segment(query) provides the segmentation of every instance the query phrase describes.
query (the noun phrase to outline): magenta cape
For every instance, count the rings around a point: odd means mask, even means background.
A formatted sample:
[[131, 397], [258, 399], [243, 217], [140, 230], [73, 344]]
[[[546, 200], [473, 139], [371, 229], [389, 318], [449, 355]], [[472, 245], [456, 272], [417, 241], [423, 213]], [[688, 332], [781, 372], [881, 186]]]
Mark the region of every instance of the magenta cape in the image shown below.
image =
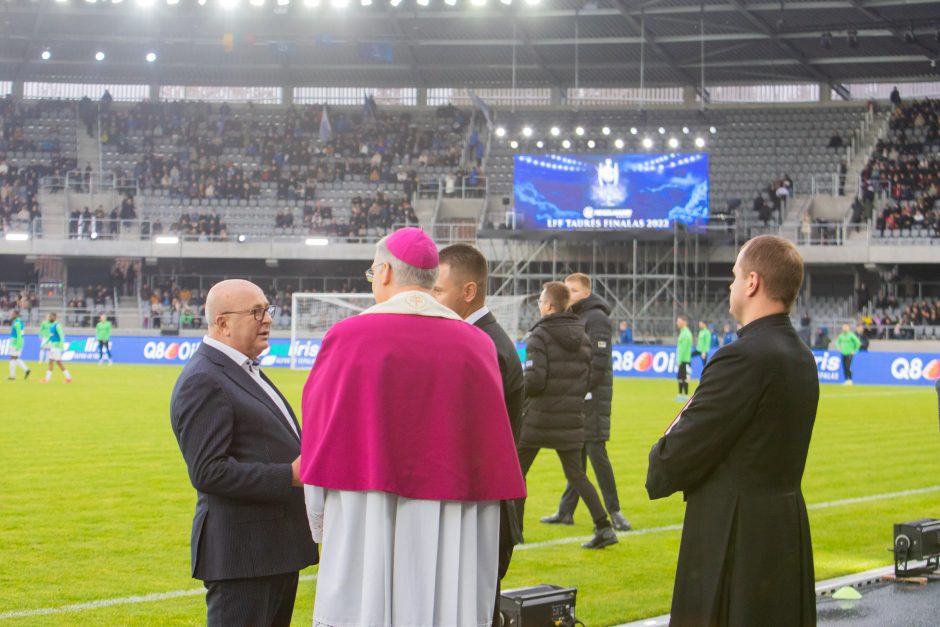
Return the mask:
[[380, 491], [415, 499], [443, 501], [489, 501], [522, 498], [526, 493], [503, 396], [495, 347], [486, 333], [460, 320], [404, 314], [366, 314], [342, 320], [327, 333], [303, 391], [302, 408], [303, 421], [300, 478], [305, 484], [346, 491]]

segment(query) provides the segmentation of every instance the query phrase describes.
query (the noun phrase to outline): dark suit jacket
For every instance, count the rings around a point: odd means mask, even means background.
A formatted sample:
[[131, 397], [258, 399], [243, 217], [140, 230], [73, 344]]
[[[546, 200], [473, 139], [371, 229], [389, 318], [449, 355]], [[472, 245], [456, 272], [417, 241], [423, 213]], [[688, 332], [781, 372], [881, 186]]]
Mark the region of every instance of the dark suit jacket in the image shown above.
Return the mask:
[[[503, 385], [504, 397], [515, 441], [518, 445], [522, 422], [522, 407], [524, 400], [524, 378], [520, 360], [516, 347], [491, 313], [487, 313], [474, 324], [489, 335], [496, 347], [499, 366]], [[500, 579], [505, 575], [511, 558], [513, 546], [524, 542], [515, 501], [502, 501], [501, 506], [499, 573]]]
[[[300, 454], [300, 441], [276, 405], [245, 370], [220, 351], [203, 343], [184, 368], [174, 388], [171, 403], [171, 423], [197, 494], [191, 541], [192, 576], [205, 581], [267, 576], [298, 571], [318, 561], [317, 548], [313, 541], [307, 519], [302, 488], [291, 486], [291, 463]], [[281, 396], [296, 426], [297, 422], [287, 401]]]
[[720, 349], [703, 370], [700, 385], [671, 430], [650, 451], [647, 489], [651, 498], [662, 498], [680, 490], [685, 493], [687, 504], [675, 584], [671, 617], [672, 626], [751, 625], [790, 627], [816, 625], [814, 571], [808, 519], [801, 483], [816, 414], [819, 391], [817, 370], [813, 355], [796, 333], [785, 313], [756, 319], [738, 332], [740, 339]]

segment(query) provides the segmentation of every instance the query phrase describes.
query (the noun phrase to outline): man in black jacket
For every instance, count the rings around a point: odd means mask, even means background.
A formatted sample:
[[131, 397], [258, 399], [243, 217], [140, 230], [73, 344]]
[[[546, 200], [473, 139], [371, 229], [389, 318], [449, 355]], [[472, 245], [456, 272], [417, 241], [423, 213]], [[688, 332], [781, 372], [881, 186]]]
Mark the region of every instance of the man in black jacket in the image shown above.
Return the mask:
[[[438, 301], [452, 310], [467, 322], [475, 325], [488, 334], [496, 347], [506, 406], [515, 440], [518, 445], [522, 421], [522, 409], [524, 398], [524, 383], [521, 363], [515, 345], [486, 306], [485, 301], [488, 273], [487, 260], [477, 249], [467, 244], [454, 244], [439, 251], [439, 270], [438, 279], [433, 289], [433, 294]], [[507, 572], [515, 545], [522, 543], [521, 515], [516, 511], [516, 501], [502, 501], [500, 511], [500, 527], [498, 573], [494, 625], [500, 624], [499, 613], [500, 582]]]
[[565, 476], [588, 507], [595, 525], [595, 536], [582, 547], [591, 549], [602, 548], [619, 542], [596, 490], [587, 478], [581, 459], [584, 437], [584, 400], [589, 388], [591, 369], [591, 347], [583, 325], [576, 315], [567, 311], [570, 295], [565, 283], [551, 282], [545, 285], [538, 302], [542, 317], [531, 329], [527, 342], [523, 422], [519, 445], [520, 464], [525, 477], [541, 448], [555, 449], [561, 462]]
[[646, 487], [651, 499], [663, 498], [681, 490], [685, 495], [686, 509], [671, 611], [672, 626], [755, 625], [806, 626], [816, 624], [813, 557], [807, 510], [800, 488], [817, 409], [819, 386], [815, 360], [790, 323], [789, 312], [803, 279], [803, 261], [792, 242], [773, 236], [760, 236], [747, 242], [737, 257], [730, 297], [730, 312], [742, 325], [738, 340], [721, 348], [706, 365], [696, 392], [650, 452]]
[[208, 334], [182, 372], [173, 391], [170, 409], [172, 427], [198, 496], [191, 537], [192, 576], [205, 582], [208, 626], [227, 625], [289, 626], [291, 619], [300, 570], [319, 561], [307, 519], [303, 493], [299, 481], [300, 429], [290, 405], [258, 367], [257, 357], [267, 348], [273, 309], [258, 286], [246, 281], [231, 280], [218, 283], [207, 294], [206, 315], [209, 326]]
[[[582, 321], [591, 344], [592, 357], [589, 390], [585, 403], [584, 440], [585, 444], [581, 454], [584, 469], [589, 457], [614, 528], [619, 531], [631, 530], [630, 524], [622, 513], [613, 470], [605, 444], [610, 438], [613, 383], [612, 368], [612, 334], [609, 305], [592, 292], [592, 281], [586, 274], [576, 273], [566, 277], [565, 282], [571, 296], [570, 310]], [[541, 522], [549, 524], [573, 524], [573, 515], [579, 499], [577, 493], [569, 482], [562, 496], [557, 513], [541, 518]]]

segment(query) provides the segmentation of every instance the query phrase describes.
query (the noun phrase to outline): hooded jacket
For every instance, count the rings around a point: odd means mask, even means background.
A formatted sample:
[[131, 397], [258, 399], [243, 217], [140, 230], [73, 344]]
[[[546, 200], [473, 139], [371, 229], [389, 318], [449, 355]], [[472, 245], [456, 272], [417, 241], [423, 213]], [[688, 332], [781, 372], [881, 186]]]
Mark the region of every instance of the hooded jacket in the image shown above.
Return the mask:
[[584, 441], [606, 441], [610, 439], [611, 421], [611, 408], [613, 388], [612, 365], [612, 330], [610, 318], [611, 308], [603, 299], [593, 293], [571, 306], [571, 311], [578, 316], [583, 324], [590, 343], [591, 357], [591, 373], [589, 391], [591, 397], [585, 404]]
[[532, 327], [527, 342], [525, 381], [525, 400], [523, 408], [523, 423], [519, 447], [552, 448], [558, 450], [579, 450], [584, 444], [584, 398], [588, 391], [591, 372], [591, 347], [582, 323], [574, 313], [565, 312], [545, 316]]

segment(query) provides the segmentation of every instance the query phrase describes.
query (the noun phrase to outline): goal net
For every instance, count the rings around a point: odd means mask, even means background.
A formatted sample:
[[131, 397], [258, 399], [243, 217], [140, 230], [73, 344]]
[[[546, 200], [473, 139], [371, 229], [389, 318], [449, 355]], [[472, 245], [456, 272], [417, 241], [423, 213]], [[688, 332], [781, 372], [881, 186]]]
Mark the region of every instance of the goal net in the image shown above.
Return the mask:
[[[294, 369], [310, 369], [319, 350], [319, 342], [332, 326], [343, 319], [358, 314], [375, 303], [373, 293], [348, 294], [336, 293], [294, 293], [292, 297], [291, 322], [290, 367]], [[530, 325], [539, 315], [529, 296], [495, 296], [487, 299], [487, 306], [513, 341], [521, 339]]]

